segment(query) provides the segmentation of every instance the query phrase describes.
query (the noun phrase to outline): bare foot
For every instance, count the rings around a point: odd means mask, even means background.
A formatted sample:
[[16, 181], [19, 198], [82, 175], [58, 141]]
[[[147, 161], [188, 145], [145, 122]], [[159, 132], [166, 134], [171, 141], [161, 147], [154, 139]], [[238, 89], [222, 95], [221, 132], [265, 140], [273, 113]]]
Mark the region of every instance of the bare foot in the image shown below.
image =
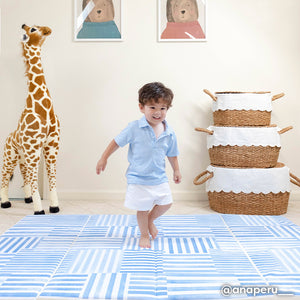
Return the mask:
[[154, 223], [149, 221], [148, 225], [149, 231], [152, 237], [152, 239], [155, 239], [158, 233], [158, 229], [156, 227]]
[[149, 248], [151, 247], [150, 243], [150, 239], [149, 236], [142, 236], [140, 237], [139, 246], [142, 248]]

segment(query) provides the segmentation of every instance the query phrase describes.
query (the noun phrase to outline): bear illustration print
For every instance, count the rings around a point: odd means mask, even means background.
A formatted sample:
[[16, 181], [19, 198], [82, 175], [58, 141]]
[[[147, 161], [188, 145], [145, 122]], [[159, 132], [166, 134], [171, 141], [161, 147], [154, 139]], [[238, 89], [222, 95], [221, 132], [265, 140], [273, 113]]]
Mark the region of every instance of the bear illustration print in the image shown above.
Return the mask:
[[166, 12], [167, 22], [166, 26], [161, 35], [161, 39], [205, 39], [205, 34], [198, 20], [199, 16], [199, 12], [198, 7], [197, 0], [167, 0], [166, 5]]
[[77, 39], [106, 39], [104, 38], [113, 39], [120, 39], [121, 35], [119, 30], [114, 20], [115, 16], [114, 5], [113, 0], [82, 0], [82, 10], [84, 13], [86, 9], [88, 14], [84, 21], [80, 30], [77, 35]]

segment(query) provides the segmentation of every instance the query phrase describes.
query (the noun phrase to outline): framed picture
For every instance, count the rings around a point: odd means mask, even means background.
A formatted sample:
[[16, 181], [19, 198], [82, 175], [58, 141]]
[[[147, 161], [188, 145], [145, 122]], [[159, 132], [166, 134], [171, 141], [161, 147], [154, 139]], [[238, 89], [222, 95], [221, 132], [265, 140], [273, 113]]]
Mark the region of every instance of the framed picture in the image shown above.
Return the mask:
[[75, 10], [74, 17], [74, 41], [123, 41], [122, 26], [122, 22], [123, 20], [121, 2], [123, 0], [74, 0], [74, 6]]
[[158, 41], [183, 41], [188, 42], [203, 41], [207, 41], [206, 14], [207, 5], [206, 4], [207, 0], [158, 0]]

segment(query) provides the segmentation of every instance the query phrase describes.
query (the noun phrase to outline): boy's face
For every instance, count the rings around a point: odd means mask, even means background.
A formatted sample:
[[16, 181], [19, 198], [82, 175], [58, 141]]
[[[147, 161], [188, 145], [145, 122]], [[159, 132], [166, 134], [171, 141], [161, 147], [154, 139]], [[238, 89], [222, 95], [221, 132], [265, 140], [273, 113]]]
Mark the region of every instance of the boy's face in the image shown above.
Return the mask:
[[140, 111], [145, 114], [146, 119], [151, 126], [153, 126], [157, 125], [165, 120], [168, 109], [168, 107], [166, 103], [161, 99], [160, 99], [158, 103], [153, 102], [149, 102], [143, 106], [142, 104], [139, 104]]

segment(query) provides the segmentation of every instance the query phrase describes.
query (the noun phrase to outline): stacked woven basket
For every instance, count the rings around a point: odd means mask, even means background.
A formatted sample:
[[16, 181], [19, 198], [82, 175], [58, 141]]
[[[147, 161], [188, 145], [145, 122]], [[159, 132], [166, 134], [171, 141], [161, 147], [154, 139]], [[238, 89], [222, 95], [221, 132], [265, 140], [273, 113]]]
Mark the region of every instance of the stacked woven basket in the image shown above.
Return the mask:
[[203, 91], [213, 99], [213, 113], [214, 125], [206, 129], [202, 128], [195, 128], [198, 131], [207, 133], [207, 146], [211, 162], [211, 165], [194, 179], [194, 184], [199, 185], [205, 183], [211, 209], [221, 213], [242, 214], [277, 215], [286, 213], [287, 209], [290, 191], [290, 182], [300, 186], [300, 179], [289, 172], [289, 168], [282, 163], [277, 162], [281, 146], [280, 141], [280, 135], [291, 129], [292, 126], [281, 129], [271, 124], [272, 101], [284, 97], [283, 93], [276, 95], [272, 97], [270, 92], [255, 92], [251, 93], [237, 92], [220, 92], [213, 94], [207, 90]]

